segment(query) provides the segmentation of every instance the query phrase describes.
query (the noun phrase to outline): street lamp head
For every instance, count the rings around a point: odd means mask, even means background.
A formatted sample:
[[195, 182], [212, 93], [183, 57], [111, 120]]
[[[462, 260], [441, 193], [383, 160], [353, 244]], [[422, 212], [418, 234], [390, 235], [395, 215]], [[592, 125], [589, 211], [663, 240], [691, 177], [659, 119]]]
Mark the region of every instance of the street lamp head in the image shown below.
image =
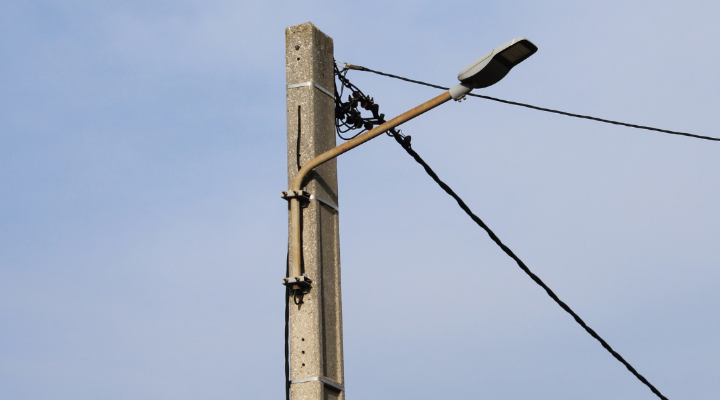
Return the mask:
[[526, 38], [521, 37], [515, 39], [496, 48], [481, 57], [466, 67], [458, 75], [458, 79], [462, 82], [457, 86], [451, 90], [452, 99], [457, 99], [474, 89], [489, 87], [504, 78], [511, 69], [535, 53], [538, 49], [535, 45]]
[[535, 53], [538, 49], [534, 44], [525, 38], [521, 37], [513, 40], [498, 47], [481, 57], [465, 68], [458, 74], [458, 78], [462, 83], [475, 89], [488, 87], [498, 82], [514, 67]]

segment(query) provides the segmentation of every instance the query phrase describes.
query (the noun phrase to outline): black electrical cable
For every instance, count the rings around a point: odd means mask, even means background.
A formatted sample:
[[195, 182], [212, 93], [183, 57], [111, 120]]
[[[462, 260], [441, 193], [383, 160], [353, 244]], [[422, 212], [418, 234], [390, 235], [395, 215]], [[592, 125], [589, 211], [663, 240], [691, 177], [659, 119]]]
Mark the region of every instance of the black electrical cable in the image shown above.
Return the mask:
[[[285, 286], [285, 318], [284, 341], [285, 368], [285, 394], [286, 400], [290, 400], [290, 379], [289, 374], [290, 370], [289, 361], [289, 303], [290, 291], [289, 286]], [[286, 259], [286, 276], [289, 276], [289, 250]]]
[[298, 134], [297, 133], [296, 154], [296, 159], [297, 167], [298, 171], [299, 171], [301, 167], [300, 162], [300, 153], [301, 145], [300, 147], [301, 129], [301, 105], [298, 105], [298, 126], [297, 130]]
[[423, 167], [428, 174], [441, 188], [455, 200], [463, 211], [478, 225], [485, 230], [490, 237], [509, 257], [513, 259], [524, 272], [534, 281], [545, 290], [550, 297], [564, 310], [572, 316], [578, 324], [582, 327], [619, 361], [638, 379], [648, 387], [655, 394], [661, 399], [666, 400], [668, 399], [663, 395], [644, 377], [591, 328], [565, 303], [536, 275], [532, 272], [518, 256], [514, 254], [512, 250], [503, 243], [498, 237], [478, 216], [474, 214], [466, 204], [447, 184], [443, 182], [424, 160], [411, 148], [410, 141], [410, 136], [404, 136], [397, 132], [393, 132], [393, 136], [398, 143], [402, 146], [411, 157]]
[[[683, 132], [662, 129], [610, 120], [584, 115], [555, 110], [528, 104], [501, 99], [493, 97], [469, 93], [468, 96], [476, 97], [503, 103], [561, 115], [590, 120], [611, 124], [634, 128], [660, 132], [670, 134], [683, 136], [712, 141], [720, 141], [720, 138], [699, 135]], [[370, 69], [365, 67], [348, 64], [346, 64], [346, 68], [360, 71], [364, 71], [401, 80], [408, 82], [422, 85], [444, 90], [449, 90], [449, 88], [399, 76]]]

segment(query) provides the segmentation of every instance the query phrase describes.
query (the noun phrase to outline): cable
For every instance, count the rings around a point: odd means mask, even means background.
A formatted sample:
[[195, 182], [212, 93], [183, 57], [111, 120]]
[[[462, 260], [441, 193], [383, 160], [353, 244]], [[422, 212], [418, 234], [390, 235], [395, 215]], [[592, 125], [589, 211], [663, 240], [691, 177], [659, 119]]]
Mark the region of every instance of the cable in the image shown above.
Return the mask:
[[378, 71], [374, 70], [364, 67], [345, 63], [345, 68], [349, 69], [369, 72], [384, 76], [385, 76], [413, 83], [431, 87], [444, 90], [449, 90], [449, 88], [420, 81], [415, 80], [399, 76]]
[[[501, 99], [477, 94], [469, 93], [468, 96], [476, 97], [503, 103], [561, 115], [590, 120], [611, 124], [634, 128], [660, 132], [670, 134], [683, 136], [712, 141], [720, 141], [720, 138], [699, 135], [683, 132], [662, 129], [610, 120], [584, 115], [555, 110], [528, 104]], [[350, 69], [369, 72], [413, 83], [444, 90], [449, 90], [449, 88], [424, 82], [403, 77], [374, 70], [364, 67], [345, 63], [345, 68]]]
[[410, 141], [410, 136], [404, 136], [399, 133], [394, 133], [393, 136], [398, 143], [402, 146], [411, 157], [423, 167], [428, 174], [441, 188], [455, 200], [463, 211], [478, 225], [485, 230], [490, 237], [509, 257], [513, 259], [524, 272], [536, 283], [544, 289], [547, 293], [559, 306], [573, 317], [577, 323], [581, 326], [632, 373], [633, 375], [643, 383], [655, 394], [661, 399], [669, 400], [663, 395], [644, 377], [591, 328], [565, 303], [536, 275], [532, 272], [518, 256], [514, 254], [482, 220], [478, 216], [474, 214], [466, 204], [448, 185], [444, 183], [423, 159], [411, 148]]
[[[286, 286], [285, 293], [285, 322], [284, 337], [285, 373], [285, 394], [286, 400], [290, 400], [290, 379], [289, 372], [290, 374], [289, 357], [289, 303], [290, 291], [289, 286]], [[288, 250], [286, 261], [286, 276], [289, 276], [289, 252]]]
[[297, 133], [296, 148], [296, 161], [298, 172], [301, 168], [300, 161], [300, 152], [301, 146], [300, 142], [301, 134], [301, 105], [298, 105], [298, 126], [297, 130], [298, 134]]

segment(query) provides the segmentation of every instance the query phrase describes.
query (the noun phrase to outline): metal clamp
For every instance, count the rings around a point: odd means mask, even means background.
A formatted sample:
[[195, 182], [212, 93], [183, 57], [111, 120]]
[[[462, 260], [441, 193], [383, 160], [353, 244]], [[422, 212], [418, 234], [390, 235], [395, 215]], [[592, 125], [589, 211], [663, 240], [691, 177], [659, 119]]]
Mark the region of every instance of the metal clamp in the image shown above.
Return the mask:
[[286, 286], [291, 286], [295, 289], [299, 289], [303, 291], [303, 293], [307, 294], [312, 286], [312, 280], [304, 275], [297, 277], [287, 277], [282, 279], [282, 284]]
[[285, 191], [281, 192], [281, 197], [286, 200], [290, 200], [291, 199], [296, 198], [300, 200], [310, 201], [311, 200], [311, 196], [309, 193], [302, 190], [295, 191], [291, 190], [287, 190], [289, 191]]
[[311, 377], [307, 378], [292, 380], [289, 382], [292, 384], [303, 383], [308, 382], [319, 381], [328, 386], [340, 391], [344, 391], [344, 386], [325, 377]]
[[334, 204], [330, 201], [318, 196], [309, 193], [302, 190], [296, 191], [289, 190], [281, 192], [281, 197], [286, 200], [291, 200], [289, 199], [295, 198], [306, 201], [315, 200], [333, 209], [339, 213], [339, 208]]
[[296, 88], [301, 87], [310, 86], [314, 87], [318, 89], [329, 96], [334, 100], [335, 98], [334, 94], [333, 94], [329, 91], [316, 83], [312, 81], [307, 81], [309, 82], [305, 82], [286, 86], [286, 89]]

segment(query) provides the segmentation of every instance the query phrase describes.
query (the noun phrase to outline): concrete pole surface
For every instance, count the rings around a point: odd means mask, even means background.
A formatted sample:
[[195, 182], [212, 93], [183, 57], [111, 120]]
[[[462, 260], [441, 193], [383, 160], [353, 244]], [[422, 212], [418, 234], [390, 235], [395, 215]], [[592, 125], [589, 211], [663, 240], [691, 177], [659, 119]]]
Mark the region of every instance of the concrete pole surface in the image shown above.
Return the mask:
[[[344, 385], [339, 243], [338, 189], [336, 160], [332, 160], [314, 170], [308, 177], [304, 189], [318, 199], [305, 202], [302, 211], [302, 249], [304, 272], [313, 282], [310, 291], [302, 297], [302, 305], [296, 305], [291, 293], [289, 299], [289, 335], [291, 396], [292, 400], [344, 400]], [[288, 189], [301, 165], [335, 146], [334, 87], [334, 65], [333, 40], [310, 23], [310, 22], [286, 28], [286, 70], [288, 185]]]

